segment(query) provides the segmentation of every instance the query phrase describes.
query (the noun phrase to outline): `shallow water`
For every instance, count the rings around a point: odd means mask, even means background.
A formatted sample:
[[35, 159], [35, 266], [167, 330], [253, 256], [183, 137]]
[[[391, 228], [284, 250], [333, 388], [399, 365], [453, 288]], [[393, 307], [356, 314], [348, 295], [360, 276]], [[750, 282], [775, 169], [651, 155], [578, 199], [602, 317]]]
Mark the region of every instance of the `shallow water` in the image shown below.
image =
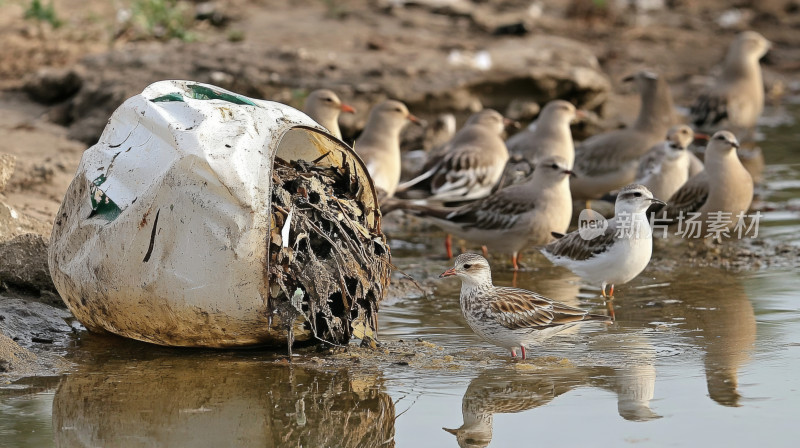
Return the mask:
[[[61, 377], [26, 378], [0, 388], [0, 445], [26, 447], [71, 446], [342, 446], [355, 447], [388, 446], [619, 446], [633, 444], [648, 446], [795, 446], [800, 433], [797, 419], [800, 403], [800, 278], [791, 268], [762, 268], [734, 272], [687, 263], [667, 263], [680, 258], [687, 246], [666, 245], [643, 275], [620, 288], [614, 303], [617, 321], [612, 325], [588, 324], [549, 340], [525, 362], [512, 361], [504, 351], [485, 343], [465, 328], [458, 306], [458, 280], [440, 280], [433, 296], [398, 299], [384, 305], [380, 313], [382, 340], [424, 338], [458, 361], [449, 366], [388, 365], [378, 369], [293, 366], [280, 362], [280, 352], [173, 350], [80, 332], [67, 351], [75, 367]], [[797, 245], [800, 226], [800, 155], [794, 146], [800, 139], [800, 124], [763, 130], [768, 138], [761, 144], [768, 162], [759, 196], [766, 206], [758, 237]], [[550, 266], [542, 257], [531, 253], [524, 259], [529, 269], [517, 275], [517, 285], [572, 304], [605, 313], [596, 285], [584, 285], [567, 271]], [[395, 235], [395, 264], [417, 275], [433, 277], [448, 267], [437, 234]], [[510, 286], [513, 274], [498, 267], [494, 283]], [[432, 254], [430, 260], [419, 259], [419, 253]]]

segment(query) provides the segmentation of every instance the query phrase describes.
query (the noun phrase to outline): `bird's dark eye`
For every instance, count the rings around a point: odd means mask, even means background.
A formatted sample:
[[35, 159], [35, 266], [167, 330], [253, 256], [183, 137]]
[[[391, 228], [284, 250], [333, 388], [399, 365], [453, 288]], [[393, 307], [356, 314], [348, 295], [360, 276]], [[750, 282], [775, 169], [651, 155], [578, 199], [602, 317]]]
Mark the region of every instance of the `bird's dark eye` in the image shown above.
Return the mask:
[[635, 197], [641, 197], [642, 195], [642, 193], [640, 192], [634, 192], [633, 195]]
[[467, 269], [471, 268], [472, 265], [470, 264], [464, 264], [463, 267], [465, 269]]
[[331, 98], [325, 98], [325, 101], [329, 102], [333, 102], [333, 99]]
[[715, 138], [718, 140], [725, 140], [725, 137], [721, 135]]
[[403, 111], [399, 108], [398, 108], [393, 109], [397, 112], [401, 112]]
[[559, 167], [557, 164], [553, 164], [552, 163], [551, 168], [556, 169], [560, 168]]

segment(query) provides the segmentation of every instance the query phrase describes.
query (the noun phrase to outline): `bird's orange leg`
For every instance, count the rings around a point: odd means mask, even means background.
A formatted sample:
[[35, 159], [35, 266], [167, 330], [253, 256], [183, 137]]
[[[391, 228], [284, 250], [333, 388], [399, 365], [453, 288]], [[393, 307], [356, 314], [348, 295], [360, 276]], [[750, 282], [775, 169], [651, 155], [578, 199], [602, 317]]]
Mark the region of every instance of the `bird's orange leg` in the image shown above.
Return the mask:
[[612, 297], [613, 299], [614, 291], [614, 285], [612, 284], [610, 288], [609, 297]]
[[516, 288], [517, 286], [517, 281], [518, 271], [514, 270], [512, 276], [512, 287]]
[[608, 308], [609, 316], [613, 319], [611, 320], [616, 320], [615, 315], [615, 313], [613, 303], [613, 297], [610, 297], [606, 302], [607, 310]]
[[487, 258], [488, 258], [488, 249], [486, 245], [482, 246], [482, 252], [484, 257]]
[[524, 346], [520, 346], [521, 350], [522, 361], [526, 359], [526, 351]]
[[517, 356], [517, 354], [516, 349], [511, 349], [511, 357], [513, 358]]
[[449, 234], [447, 234], [445, 240], [445, 246], [448, 258], [448, 259], [452, 259], [453, 258], [452, 247], [452, 236]]
[[516, 272], [519, 270], [518, 261], [519, 257], [518, 253], [514, 253], [513, 255], [512, 253], [512, 263], [514, 271]]

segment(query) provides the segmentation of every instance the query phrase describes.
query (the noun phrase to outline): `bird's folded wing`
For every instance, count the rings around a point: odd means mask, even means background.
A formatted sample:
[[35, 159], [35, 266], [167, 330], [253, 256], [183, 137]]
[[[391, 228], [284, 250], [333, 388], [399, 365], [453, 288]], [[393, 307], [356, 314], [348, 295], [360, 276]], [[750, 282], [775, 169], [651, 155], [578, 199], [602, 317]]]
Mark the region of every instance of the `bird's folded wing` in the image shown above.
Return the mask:
[[643, 152], [650, 148], [652, 144], [644, 134], [627, 129], [621, 129], [591, 137], [575, 147], [575, 155], [574, 170], [578, 176], [600, 176], [620, 170], [623, 164], [627, 165], [632, 161], [637, 161]]
[[688, 181], [668, 199], [666, 206], [656, 211], [655, 217], [660, 221], [666, 220], [671, 223], [681, 217], [686, 217], [691, 213], [697, 212], [706, 201], [709, 194], [709, 183], [708, 178], [705, 172], [702, 172]]
[[433, 176], [431, 188], [433, 194], [438, 195], [457, 190], [468, 190], [478, 186], [490, 188], [499, 175], [506, 160], [498, 158], [484, 150], [481, 145], [461, 146], [458, 151], [452, 152], [445, 156]]
[[579, 261], [589, 259], [608, 250], [614, 242], [617, 233], [617, 229], [609, 225], [602, 234], [590, 239], [586, 239], [577, 231], [572, 232], [552, 242], [545, 246], [544, 250], [553, 256], [558, 257], [564, 257]]
[[500, 230], [512, 227], [519, 220], [519, 216], [534, 209], [536, 204], [528, 197], [514, 194], [515, 186], [488, 197], [466, 205], [449, 214], [447, 219], [453, 222], [459, 223], [467, 227], [482, 229]]
[[711, 92], [700, 95], [690, 109], [690, 120], [696, 128], [702, 129], [713, 127], [724, 120], [728, 117], [728, 104], [727, 97]]
[[658, 172], [660, 168], [660, 163], [665, 154], [658, 148], [656, 148], [651, 150], [640, 159], [635, 178], [637, 182], [652, 174]]
[[499, 294], [490, 304], [491, 311], [495, 313], [497, 320], [504, 326], [510, 329], [535, 328], [543, 328], [583, 321], [586, 311], [555, 302], [533, 292], [516, 288], [498, 287], [494, 290]]

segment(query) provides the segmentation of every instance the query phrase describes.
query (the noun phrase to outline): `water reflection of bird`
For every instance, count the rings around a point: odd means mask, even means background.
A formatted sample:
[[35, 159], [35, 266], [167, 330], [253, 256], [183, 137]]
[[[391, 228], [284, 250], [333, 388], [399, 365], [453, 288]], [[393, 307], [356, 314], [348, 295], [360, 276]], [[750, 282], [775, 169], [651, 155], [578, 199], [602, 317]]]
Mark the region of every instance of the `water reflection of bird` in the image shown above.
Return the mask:
[[[756, 339], [756, 321], [753, 307], [736, 274], [716, 269], [706, 269], [701, 273], [703, 281], [692, 281], [692, 288], [679, 290], [677, 295], [684, 305], [679, 314], [686, 319], [686, 329], [700, 329], [699, 338], [695, 339], [696, 343], [705, 349], [705, 357], [704, 362], [709, 396], [719, 404], [727, 406], [738, 406], [741, 395], [738, 389], [738, 370], [748, 361]], [[694, 275], [689, 272], [676, 272], [677, 276], [685, 275], [688, 280]], [[725, 285], [725, 289], [718, 286]]]
[[582, 373], [570, 368], [558, 368], [545, 374], [510, 371], [506, 369], [488, 370], [483, 372], [471, 381], [462, 399], [462, 414], [464, 423], [457, 429], [442, 428], [446, 431], [456, 436], [459, 446], [463, 448], [487, 447], [493, 438], [493, 422], [494, 414], [503, 413], [516, 413], [548, 404], [556, 397], [580, 385], [584, 382]]
[[620, 335], [612, 339], [598, 340], [592, 350], [598, 352], [620, 352], [624, 358], [622, 365], [597, 369], [604, 372], [602, 375], [595, 374], [591, 375], [594, 385], [613, 391], [617, 394], [618, 412], [620, 416], [629, 421], [647, 421], [661, 417], [650, 408], [650, 402], [653, 398], [655, 393], [656, 373], [655, 362], [656, 354], [655, 349], [648, 337], [644, 334], [626, 331], [624, 335]]

